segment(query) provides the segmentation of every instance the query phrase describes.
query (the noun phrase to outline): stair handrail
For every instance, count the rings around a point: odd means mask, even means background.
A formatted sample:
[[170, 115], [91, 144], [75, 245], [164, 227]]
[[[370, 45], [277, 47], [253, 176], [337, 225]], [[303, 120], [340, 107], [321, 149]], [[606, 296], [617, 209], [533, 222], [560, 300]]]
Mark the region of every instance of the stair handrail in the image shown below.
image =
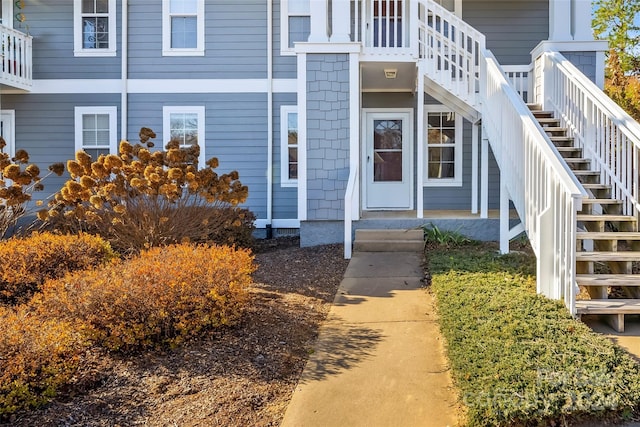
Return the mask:
[[444, 87], [458, 97], [466, 101], [472, 106], [476, 106], [476, 95], [480, 82], [480, 52], [485, 49], [485, 36], [480, 32], [450, 11], [431, 0], [418, 0], [418, 56], [423, 62], [427, 77]]
[[577, 227], [576, 216], [587, 193], [561, 157], [558, 151], [522, 99], [508, 82], [500, 65], [491, 52], [483, 49], [482, 54], [483, 77], [480, 93], [482, 103], [483, 137], [488, 138], [501, 174], [501, 182], [510, 197], [522, 221], [537, 258], [537, 291], [553, 299], [563, 299], [570, 312], [575, 314], [575, 298], [577, 293], [575, 264], [576, 236]]
[[562, 126], [567, 128], [570, 136], [574, 137], [578, 147], [583, 148], [583, 155], [592, 160], [592, 168], [601, 173], [601, 183], [612, 185], [612, 198], [623, 200], [623, 213], [638, 218], [640, 211], [640, 178], [637, 173], [640, 168], [640, 124], [636, 121], [560, 53], [556, 51], [545, 51], [536, 61], [536, 84], [540, 86], [542, 99], [540, 103], [557, 114]]

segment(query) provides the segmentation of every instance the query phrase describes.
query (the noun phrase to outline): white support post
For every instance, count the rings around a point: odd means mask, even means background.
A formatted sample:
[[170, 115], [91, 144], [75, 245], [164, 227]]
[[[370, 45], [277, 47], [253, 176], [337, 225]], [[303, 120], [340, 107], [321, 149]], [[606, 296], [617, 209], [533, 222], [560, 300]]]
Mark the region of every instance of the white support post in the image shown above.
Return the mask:
[[351, 41], [350, 35], [351, 15], [350, 10], [351, 4], [350, 0], [332, 0], [332, 28], [330, 40], [333, 43], [345, 43]]
[[313, 43], [325, 43], [329, 41], [327, 28], [328, 24], [328, 0], [314, 0], [310, 2], [310, 34], [308, 42]]
[[580, 41], [589, 41], [593, 40], [593, 35], [591, 25], [591, 2], [583, 0], [571, 0], [573, 3], [573, 24], [574, 28], [573, 35], [573, 40]]
[[307, 165], [306, 158], [307, 136], [307, 57], [306, 53], [299, 53], [297, 56], [297, 101], [298, 123], [298, 218], [299, 222], [307, 219]]
[[426, 143], [425, 139], [424, 106], [424, 74], [425, 72], [421, 65], [418, 66], [417, 89], [417, 181], [416, 208], [417, 218], [420, 219], [424, 218], [424, 177], [425, 149]]
[[509, 199], [510, 199], [506, 183], [504, 180], [503, 174], [501, 172], [500, 181], [500, 215], [499, 219], [500, 233], [500, 253], [505, 254], [509, 253], [509, 238], [510, 234], [509, 221]]
[[477, 122], [472, 124], [472, 142], [471, 140], [472, 148], [472, 154], [471, 167], [472, 171], [471, 186], [471, 214], [478, 214], [478, 160], [479, 128], [480, 124], [481, 123]]
[[488, 155], [489, 151], [488, 146], [488, 139], [484, 138], [482, 139], [481, 154], [481, 190], [480, 217], [484, 219], [488, 218]]
[[[571, 29], [571, 0], [549, 0], [549, 40], [556, 41], [565, 41], [572, 40]], [[589, 18], [589, 24], [591, 21]]]

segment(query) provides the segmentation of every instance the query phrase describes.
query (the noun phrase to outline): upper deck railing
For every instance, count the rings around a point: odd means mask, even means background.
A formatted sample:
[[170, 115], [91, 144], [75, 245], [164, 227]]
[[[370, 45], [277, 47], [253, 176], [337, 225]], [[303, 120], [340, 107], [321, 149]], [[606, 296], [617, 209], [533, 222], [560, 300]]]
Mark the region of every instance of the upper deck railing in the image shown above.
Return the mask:
[[0, 25], [0, 84], [3, 85], [25, 90], [30, 90], [32, 83], [32, 37], [14, 29]]

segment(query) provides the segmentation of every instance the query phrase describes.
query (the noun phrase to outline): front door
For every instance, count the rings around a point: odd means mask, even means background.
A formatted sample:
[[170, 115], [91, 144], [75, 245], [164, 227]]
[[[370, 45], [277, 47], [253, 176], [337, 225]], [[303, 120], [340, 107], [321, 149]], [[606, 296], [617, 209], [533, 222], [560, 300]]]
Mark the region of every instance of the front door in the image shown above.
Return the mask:
[[412, 139], [413, 135], [412, 124], [412, 109], [393, 109], [391, 110], [364, 110], [364, 134], [365, 140], [363, 154], [363, 164], [364, 208], [370, 210], [405, 210], [413, 208]]

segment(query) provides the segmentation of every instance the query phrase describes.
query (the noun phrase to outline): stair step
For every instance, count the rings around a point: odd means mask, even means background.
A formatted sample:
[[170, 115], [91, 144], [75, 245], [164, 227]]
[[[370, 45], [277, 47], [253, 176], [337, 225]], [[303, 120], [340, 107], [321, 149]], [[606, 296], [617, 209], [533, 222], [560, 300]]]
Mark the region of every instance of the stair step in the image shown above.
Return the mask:
[[640, 240], [640, 232], [627, 232], [621, 231], [623, 232], [577, 232], [575, 237], [579, 240], [613, 240], [617, 241], [624, 240]]
[[591, 183], [586, 183], [582, 184], [585, 189], [598, 190], [606, 190], [611, 188], [611, 186], [607, 184]]
[[[591, 198], [587, 198], [582, 200], [583, 205], [584, 204], [591, 204], [612, 205], [620, 205], [623, 203], [621, 200], [613, 199], [607, 199]], [[579, 171], [573, 171], [576, 172], [581, 172]]]
[[[537, 117], [538, 122], [539, 122], [544, 129], [547, 129], [547, 127], [555, 128], [559, 127], [558, 125], [560, 124], [560, 120], [552, 117]], [[553, 124], [554, 126], [549, 126]]]
[[542, 107], [540, 104], [530, 103], [526, 103], [527, 107], [532, 111], [542, 111]]
[[629, 215], [621, 215], [599, 214], [577, 214], [577, 220], [585, 222], [594, 221], [609, 221], [618, 222], [622, 221], [629, 222], [634, 222], [638, 220], [634, 217]]
[[576, 310], [578, 315], [589, 314], [614, 315], [612, 319], [612, 325], [616, 331], [621, 333], [624, 332], [624, 314], [640, 314], [640, 300], [634, 299], [594, 299], [592, 300], [580, 300], [576, 301]]
[[574, 140], [574, 138], [573, 137], [563, 136], [553, 136], [549, 137], [552, 142], [573, 142]]
[[576, 281], [578, 285], [587, 287], [590, 286], [640, 286], [640, 275], [628, 274], [576, 274]]
[[565, 133], [567, 132], [567, 128], [555, 126], [546, 126], [548, 127], [543, 127], [543, 130], [546, 132], [559, 133], [561, 132]]
[[600, 172], [587, 170], [577, 170], [572, 172], [578, 177], [596, 177], [596, 178], [600, 177]]
[[576, 261], [588, 262], [605, 261], [614, 261], [627, 262], [640, 261], [640, 252], [634, 251], [592, 251], [587, 252], [576, 252]]
[[590, 159], [582, 158], [565, 158], [564, 160], [570, 168], [574, 169], [581, 169], [588, 168], [590, 165], [591, 161]]
[[537, 110], [531, 110], [534, 116], [535, 117], [539, 119], [540, 118], [552, 118], [554, 117], [554, 113], [553, 111]]

